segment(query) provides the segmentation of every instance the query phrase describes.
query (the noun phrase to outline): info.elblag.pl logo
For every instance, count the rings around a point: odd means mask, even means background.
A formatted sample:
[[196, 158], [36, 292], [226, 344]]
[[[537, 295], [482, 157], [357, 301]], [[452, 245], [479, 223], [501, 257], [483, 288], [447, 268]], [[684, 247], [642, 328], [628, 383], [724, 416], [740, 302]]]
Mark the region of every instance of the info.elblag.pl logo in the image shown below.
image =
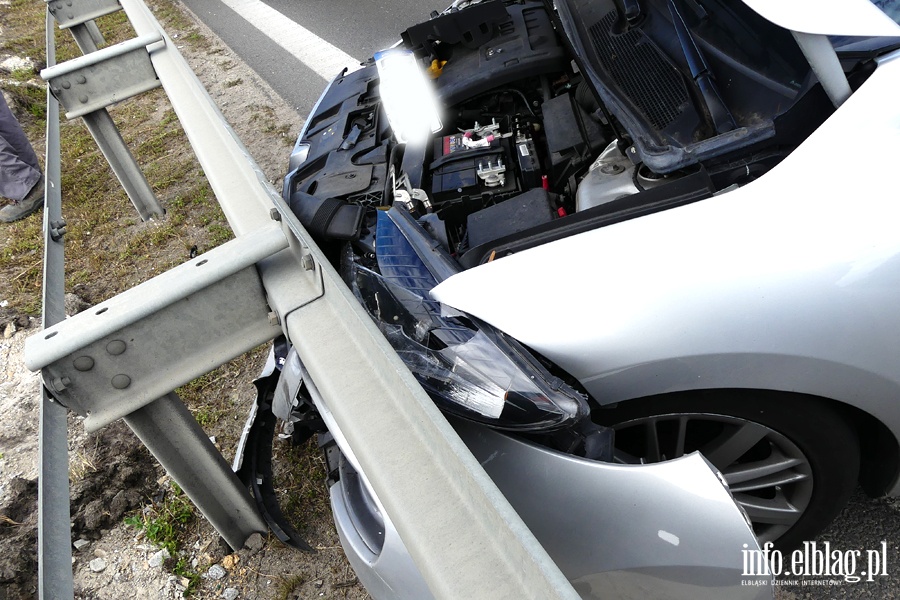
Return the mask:
[[[887, 541], [881, 541], [881, 548], [865, 550], [846, 550], [832, 549], [828, 541], [820, 545], [816, 542], [804, 542], [803, 546], [786, 555], [775, 549], [772, 542], [768, 542], [760, 549], [750, 549], [745, 543], [743, 553], [743, 576], [772, 576], [776, 578], [807, 577], [841, 578], [845, 582], [856, 583], [864, 579], [870, 582], [879, 577], [888, 575], [887, 552]], [[803, 581], [797, 580], [795, 585], [803, 585]], [[787, 582], [775, 581], [782, 584]]]

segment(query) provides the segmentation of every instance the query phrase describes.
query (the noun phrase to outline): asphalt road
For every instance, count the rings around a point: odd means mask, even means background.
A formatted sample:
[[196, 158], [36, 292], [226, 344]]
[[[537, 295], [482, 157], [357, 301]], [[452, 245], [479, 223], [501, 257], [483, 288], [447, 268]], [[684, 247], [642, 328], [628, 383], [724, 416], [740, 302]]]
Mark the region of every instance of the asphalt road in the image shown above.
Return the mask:
[[[399, 40], [399, 33], [409, 26], [427, 19], [431, 10], [442, 10], [451, 0], [378, 0], [374, 2], [355, 0], [267, 0], [265, 19], [272, 19], [271, 8], [309, 32], [309, 39], [324, 48], [323, 52], [342, 55], [361, 60]], [[784, 599], [807, 598], [900, 598], [900, 502], [891, 499], [871, 500], [858, 491], [846, 509], [816, 542], [818, 550], [827, 542], [829, 551], [860, 551], [863, 562], [868, 550], [875, 551], [887, 543], [887, 564], [882, 566], [882, 575], [855, 583], [840, 577], [805, 576], [806, 584], [779, 587], [778, 597]], [[225, 41], [237, 54], [297, 110], [299, 119], [307, 116], [330, 76], [319, 72], [323, 68], [307, 57], [306, 63], [283, 47], [288, 40], [274, 36], [266, 23], [252, 25], [236, 11], [262, 4], [257, 0], [182, 0], [185, 4]]]
[[[266, 5], [357, 60], [364, 60], [379, 50], [389, 47], [397, 41], [401, 32], [410, 26], [428, 19], [431, 10], [444, 10], [451, 0], [376, 0], [270, 0]], [[302, 62], [265, 34], [266, 26], [261, 29], [251, 25], [233, 8], [235, 2], [226, 3], [221, 0], [182, 0], [185, 4], [253, 69], [259, 74], [304, 117], [309, 113], [327, 81], [310, 66]], [[262, 4], [251, 0], [244, 0], [241, 4]]]

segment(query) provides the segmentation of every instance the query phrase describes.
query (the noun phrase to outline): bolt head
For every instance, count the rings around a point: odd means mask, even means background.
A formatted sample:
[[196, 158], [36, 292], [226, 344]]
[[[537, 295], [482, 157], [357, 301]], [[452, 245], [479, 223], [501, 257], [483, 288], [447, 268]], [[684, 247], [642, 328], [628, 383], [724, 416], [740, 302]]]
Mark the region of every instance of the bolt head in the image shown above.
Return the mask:
[[125, 389], [129, 386], [131, 382], [131, 378], [124, 374], [116, 374], [111, 380], [111, 385], [116, 389]]
[[121, 340], [113, 340], [108, 343], [106, 347], [107, 352], [112, 355], [119, 355], [125, 352], [126, 348], [126, 343]]
[[90, 356], [85, 355], [76, 358], [73, 363], [75, 369], [82, 372], [91, 370], [94, 366], [95, 362]]
[[64, 376], [59, 378], [54, 378], [50, 383], [50, 387], [53, 391], [58, 392], [62, 392], [72, 383], [69, 377]]
[[618, 174], [624, 171], [624, 167], [618, 164], [604, 164], [600, 169], [601, 172], [609, 175]]

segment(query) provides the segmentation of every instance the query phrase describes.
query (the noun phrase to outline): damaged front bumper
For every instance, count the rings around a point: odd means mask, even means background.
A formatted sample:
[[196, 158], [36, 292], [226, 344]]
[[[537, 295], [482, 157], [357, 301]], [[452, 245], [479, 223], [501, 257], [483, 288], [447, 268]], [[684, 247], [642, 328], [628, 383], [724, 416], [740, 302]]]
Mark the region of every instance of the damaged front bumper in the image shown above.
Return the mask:
[[[476, 424], [452, 420], [454, 428], [479, 462], [583, 598], [772, 598], [771, 578], [744, 574], [748, 554], [760, 549], [746, 518], [713, 467], [698, 453], [663, 463], [644, 465], [619, 465], [580, 458], [551, 450]], [[343, 548], [359, 579], [374, 599], [426, 599], [432, 597], [424, 580], [368, 482], [328, 408], [293, 351], [283, 360], [281, 379], [262, 401], [263, 410], [253, 410], [243, 439], [252, 439], [259, 421], [265, 422], [274, 413], [283, 416], [297, 415], [296, 393], [302, 389], [302, 396], [313, 405], [329, 433], [319, 438], [326, 451], [333, 515]], [[266, 446], [242, 443], [245, 452], [243, 470], [260, 461], [252, 449]], [[266, 488], [266, 473], [254, 469], [255, 492]], [[278, 513], [259, 496], [269, 518]], [[286, 528], [275, 519], [274, 531], [283, 532]], [[281, 538], [291, 544], [289, 532]], [[265, 373], [271, 379], [274, 368]]]

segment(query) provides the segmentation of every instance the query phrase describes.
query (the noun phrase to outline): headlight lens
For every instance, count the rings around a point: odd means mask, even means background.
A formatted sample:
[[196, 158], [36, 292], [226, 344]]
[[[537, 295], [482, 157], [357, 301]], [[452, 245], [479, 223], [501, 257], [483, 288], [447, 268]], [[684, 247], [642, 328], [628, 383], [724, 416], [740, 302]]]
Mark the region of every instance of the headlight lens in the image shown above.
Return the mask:
[[387, 216], [379, 212], [376, 239], [386, 240], [378, 252], [380, 273], [359, 264], [348, 254], [345, 264], [349, 284], [403, 361], [442, 410], [503, 429], [522, 431], [541, 431], [565, 427], [583, 418], [588, 412], [587, 399], [561, 380], [553, 376], [521, 345], [489, 326], [464, 317], [441, 315], [439, 304], [428, 298], [427, 291], [436, 284], [421, 261]]

